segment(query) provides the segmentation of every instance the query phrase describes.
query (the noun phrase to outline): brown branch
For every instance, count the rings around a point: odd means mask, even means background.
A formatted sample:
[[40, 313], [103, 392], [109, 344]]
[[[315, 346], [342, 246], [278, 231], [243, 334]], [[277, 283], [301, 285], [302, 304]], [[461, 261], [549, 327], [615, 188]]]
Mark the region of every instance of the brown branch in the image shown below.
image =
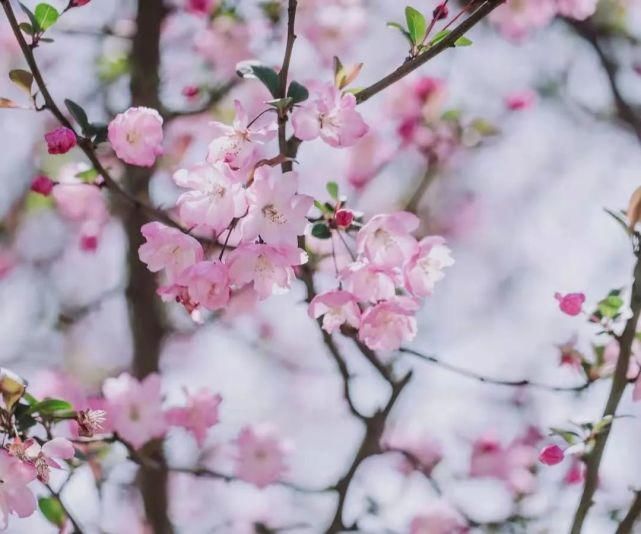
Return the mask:
[[[620, 353], [618, 358], [608, 399], [603, 413], [603, 417], [609, 416], [614, 417], [625, 389], [628, 384], [627, 373], [632, 352], [632, 345], [636, 337], [636, 330], [641, 312], [641, 255], [635, 246], [635, 252], [637, 259], [634, 271], [634, 280], [632, 288], [630, 304], [632, 315], [626, 323], [623, 333], [617, 337], [620, 348]], [[612, 424], [606, 426], [595, 438], [593, 449], [585, 456], [586, 471], [583, 492], [575, 514], [570, 534], [580, 534], [585, 520], [593, 502], [593, 497], [597, 489], [601, 462], [611, 430]]]
[[144, 213], [149, 219], [156, 220], [185, 232], [189, 233], [189, 231], [176, 222], [163, 211], [155, 208], [139, 199], [121, 186], [110, 174], [101, 163], [95, 151], [95, 146], [91, 140], [80, 135], [76, 132], [74, 127], [56, 103], [51, 94], [39, 68], [32, 50], [23, 35], [9, 0], [0, 0], [15, 37], [44, 101], [44, 106], [58, 121], [61, 125], [73, 131], [76, 135], [79, 147], [96, 170], [103, 178], [105, 186], [122, 200]]
[[550, 391], [559, 392], [579, 392], [588, 388], [592, 382], [588, 381], [582, 384], [575, 386], [555, 386], [537, 382], [526, 379], [520, 380], [507, 380], [494, 378], [483, 375], [467, 369], [461, 368], [443, 361], [434, 356], [422, 353], [413, 349], [402, 347], [399, 352], [412, 355], [419, 358], [424, 361], [434, 364], [441, 368], [464, 377], [476, 380], [483, 383], [502, 386], [513, 387], [528, 387]]
[[57, 500], [65, 515], [71, 524], [73, 528], [72, 534], [83, 534], [83, 531], [78, 522], [70, 512], [68, 507], [64, 503], [61, 498], [61, 494], [64, 488], [69, 481], [71, 477], [71, 472], [67, 479], [63, 484], [59, 491], [55, 491], [49, 483], [44, 484], [52, 496]]
[[479, 6], [471, 15], [450, 32], [446, 37], [417, 56], [407, 61], [391, 73], [368, 87], [360, 91], [356, 95], [357, 103], [362, 103], [404, 77], [449, 48], [455, 46], [455, 42], [491, 12], [502, 4], [504, 0], [484, 0]]
[[585, 40], [594, 50], [606, 75], [613, 98], [618, 119], [632, 129], [639, 141], [641, 141], [641, 117], [625, 99], [619, 87], [617, 78], [618, 68], [617, 64], [606, 52], [601, 42], [601, 36], [598, 30], [589, 19], [586, 21], [577, 21], [570, 19], [563, 19], [575, 32], [579, 36]]
[[625, 517], [619, 524], [615, 534], [630, 534], [633, 532], [633, 528], [638, 519], [641, 514], [641, 491], [635, 491], [635, 496]]
[[[293, 51], [294, 43], [296, 39], [295, 29], [295, 25], [297, 5], [297, 0], [288, 0], [288, 15], [286, 45], [282, 66], [279, 75], [279, 94], [280, 98], [285, 98], [287, 93], [288, 75]], [[298, 146], [292, 147], [288, 141], [286, 136], [287, 110], [279, 111], [278, 124], [278, 137], [279, 149], [281, 156], [287, 158], [295, 156]], [[293, 167], [292, 161], [288, 159], [281, 164], [281, 168], [283, 172], [291, 171]], [[289, 153], [293, 151], [293, 155]]]

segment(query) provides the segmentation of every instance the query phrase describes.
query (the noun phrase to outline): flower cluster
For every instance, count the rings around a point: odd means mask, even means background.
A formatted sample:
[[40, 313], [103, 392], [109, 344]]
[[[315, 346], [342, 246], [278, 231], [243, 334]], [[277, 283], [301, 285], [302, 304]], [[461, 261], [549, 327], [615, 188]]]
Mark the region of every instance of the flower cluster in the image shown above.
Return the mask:
[[495, 10], [490, 16], [490, 20], [494, 23], [505, 37], [512, 40], [521, 40], [532, 31], [547, 26], [555, 16], [562, 16], [578, 20], [583, 20], [593, 15], [597, 9], [598, 0], [507, 0], [504, 5]]
[[340, 288], [316, 296], [309, 305], [309, 315], [314, 318], [322, 318], [322, 326], [329, 334], [344, 325], [358, 330], [358, 338], [372, 350], [393, 351], [415, 337], [417, 327], [415, 314], [419, 307], [419, 299], [430, 296], [436, 283], [444, 277], [443, 269], [455, 263], [443, 238], [436, 236], [426, 237], [419, 241], [411, 234], [419, 228], [419, 218], [408, 212], [376, 215], [359, 230], [356, 239], [357, 257], [339, 273]]

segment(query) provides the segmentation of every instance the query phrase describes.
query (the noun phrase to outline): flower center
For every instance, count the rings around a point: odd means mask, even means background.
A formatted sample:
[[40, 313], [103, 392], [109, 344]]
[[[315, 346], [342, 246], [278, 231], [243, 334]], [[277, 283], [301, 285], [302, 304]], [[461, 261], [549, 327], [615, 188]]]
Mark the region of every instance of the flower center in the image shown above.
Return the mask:
[[272, 204], [268, 204], [262, 208], [262, 212], [263, 216], [275, 224], [285, 224], [287, 221], [286, 217]]

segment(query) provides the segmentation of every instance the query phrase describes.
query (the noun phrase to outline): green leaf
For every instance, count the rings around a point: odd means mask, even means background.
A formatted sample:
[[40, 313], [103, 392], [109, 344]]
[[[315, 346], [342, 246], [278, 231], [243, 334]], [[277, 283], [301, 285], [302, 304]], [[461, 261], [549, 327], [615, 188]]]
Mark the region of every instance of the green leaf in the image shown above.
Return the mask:
[[36, 6], [34, 13], [34, 15], [39, 27], [43, 31], [45, 31], [56, 23], [59, 17], [59, 13], [54, 7], [50, 5], [45, 3], [41, 3]]
[[33, 26], [29, 23], [24, 22], [19, 24], [19, 28], [26, 34], [30, 36], [34, 35], [34, 30]]
[[462, 36], [456, 40], [454, 44], [456, 45], [454, 46], [460, 47], [471, 46], [473, 43], [470, 39], [464, 36]]
[[23, 12], [26, 14], [30, 21], [32, 28], [34, 32], [38, 32], [42, 30], [41, 29], [35, 16], [33, 12], [26, 6], [21, 2], [19, 2], [19, 4]]
[[411, 45], [415, 45], [410, 34], [401, 24], [394, 22], [387, 22], [387, 27], [391, 28], [396, 29], [401, 32]]
[[9, 71], [9, 77], [12, 82], [17, 85], [28, 94], [31, 95], [31, 89], [33, 82], [33, 75], [29, 71], [18, 69]]
[[451, 32], [450, 30], [443, 30], [439, 32], [438, 32], [430, 42], [430, 45], [434, 45], [446, 38]]
[[69, 99], [65, 99], [64, 102], [69, 112], [81, 128], [84, 134], [88, 129], [89, 125], [89, 121], [86, 113], [82, 107], [73, 101]]
[[94, 136], [93, 141], [95, 145], [102, 143], [106, 141], [108, 137], [108, 125], [101, 123], [91, 123], [88, 130], [90, 134]]
[[262, 65], [250, 65], [244, 70], [238, 71], [239, 76], [245, 78], [250, 77], [254, 77], [260, 80], [267, 88], [274, 98], [279, 98], [280, 88], [280, 79], [277, 73], [272, 68]]
[[312, 228], [311, 235], [319, 239], [327, 239], [331, 237], [331, 232], [327, 225], [322, 223], [316, 223]]
[[95, 168], [91, 168], [87, 170], [78, 173], [74, 176], [87, 183], [92, 183], [94, 182], [96, 177], [100, 174], [98, 172]]
[[339, 196], [339, 188], [336, 182], [328, 182], [326, 186], [327, 191], [331, 197], [335, 200], [338, 200]]
[[298, 82], [292, 81], [289, 86], [287, 93], [287, 97], [291, 98], [294, 104], [302, 102], [309, 98], [309, 92], [307, 88]]
[[38, 500], [39, 509], [47, 520], [54, 525], [62, 529], [66, 521], [66, 514], [62, 505], [57, 497], [40, 497]]
[[550, 435], [556, 435], [560, 437], [570, 445], [576, 443], [580, 435], [576, 432], [563, 429], [559, 428], [551, 427], [550, 430]]
[[73, 409], [72, 405], [68, 402], [63, 400], [57, 399], [46, 399], [29, 408], [29, 413], [39, 413], [42, 415], [52, 415], [57, 412], [68, 411]]
[[625, 216], [622, 211], [618, 213], [606, 208], [605, 207], [605, 212], [609, 214], [617, 223], [619, 223], [626, 233], [628, 235], [633, 235], [626, 220]]
[[426, 20], [422, 13], [421, 13], [411, 6], [406, 6], [405, 13], [407, 23], [408, 31], [413, 44], [419, 44], [425, 36], [427, 27]]

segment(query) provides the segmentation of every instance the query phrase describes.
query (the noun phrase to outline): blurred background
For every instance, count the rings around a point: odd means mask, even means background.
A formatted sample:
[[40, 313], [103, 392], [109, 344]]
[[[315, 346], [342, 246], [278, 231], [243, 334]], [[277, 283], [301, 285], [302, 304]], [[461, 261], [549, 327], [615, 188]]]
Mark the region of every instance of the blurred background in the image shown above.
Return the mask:
[[[477, 373], [506, 380], [528, 379], [555, 385], [580, 385], [581, 374], [560, 364], [560, 346], [576, 337], [576, 349], [589, 356], [601, 340], [586, 320], [560, 314], [554, 292], [585, 292], [588, 308], [614, 288], [629, 288], [634, 258], [624, 232], [603, 209], [624, 209], [633, 190], [641, 184], [641, 143], [613, 102], [612, 84], [595, 49], [574, 25], [558, 18], [514, 41], [486, 20], [471, 32], [472, 46], [448, 50], [413, 75], [359, 107], [373, 133], [353, 148], [336, 150], [317, 142], [303, 144], [297, 158], [302, 191], [324, 200], [326, 182], [336, 181], [351, 205], [369, 215], [409, 208], [421, 216], [423, 233], [445, 235], [456, 262], [419, 312], [419, 333], [411, 347]], [[295, 283], [291, 292], [254, 305], [237, 302], [227, 312], [195, 325], [178, 305], [160, 305], [152, 276], [137, 259], [141, 218], [114, 204], [111, 217], [93, 236], [58, 211], [53, 202], [29, 190], [34, 177], [44, 174], [59, 182], [89, 167], [78, 149], [63, 156], [48, 156], [42, 135], [57, 124], [45, 113], [0, 109], [0, 220], [0, 364], [25, 376], [36, 392], [46, 392], [69, 380], [97, 392], [103, 379], [131, 368], [140, 376], [159, 369], [167, 399], [180, 397], [183, 389], [205, 386], [222, 394], [221, 423], [210, 433], [204, 453], [177, 430], [167, 441], [164, 452], [175, 466], [201, 462], [224, 471], [230, 469], [230, 442], [244, 424], [269, 422], [291, 445], [287, 478], [303, 487], [322, 488], [339, 480], [350, 463], [364, 428], [345, 409], [341, 381], [314, 321], [308, 318], [303, 283]], [[140, 42], [141, 21], [159, 16], [160, 0], [95, 0], [84, 7], [70, 10], [49, 33], [55, 41], [38, 47], [36, 55], [55, 100], [69, 98], [81, 104], [93, 118], [106, 122], [133, 102], [165, 109], [165, 156], [153, 171], [132, 171], [103, 156], [131, 190], [147, 189], [154, 204], [169, 208], [179, 193], [170, 178], [173, 170], [204, 159], [212, 119], [230, 121], [235, 97], [256, 112], [269, 96], [257, 82], [239, 80], [234, 73], [237, 61], [255, 58], [274, 66], [282, 61], [284, 29], [280, 2], [236, 1], [237, 18], [204, 16], [181, 1], [162, 8], [157, 92], [153, 82], [153, 27]], [[392, 413], [385, 434], [390, 440], [431, 443], [443, 457], [433, 471], [443, 497], [421, 473], [404, 473], [395, 454], [373, 456], [361, 464], [348, 494], [344, 516], [366, 532], [409, 532], [411, 520], [442, 499], [479, 524], [499, 523], [498, 532], [567, 532], [582, 486], [565, 481], [570, 462], [551, 468], [537, 469], [534, 485], [521, 494], [499, 477], [469, 475], [473, 445], [487, 435], [506, 446], [533, 427], [545, 436], [548, 428], [598, 418], [609, 389], [607, 380], [580, 394], [486, 385], [404, 354], [396, 363], [399, 369], [413, 368], [416, 374]], [[78, 469], [64, 490], [67, 503], [88, 532], [143, 532], [145, 500], [166, 499], [166, 509], [176, 532], [322, 532], [336, 507], [334, 494], [304, 494], [279, 485], [260, 490], [243, 483], [201, 479], [182, 474], [144, 476], [115, 449], [103, 458], [99, 485], [89, 467]], [[355, 86], [364, 87], [395, 68], [407, 56], [407, 43], [385, 22], [403, 20], [404, 3], [381, 0], [301, 0], [291, 75], [297, 80], [332, 80], [332, 57], [337, 54], [344, 64], [365, 63]], [[641, 478], [639, 408], [627, 393], [608, 448], [599, 493], [585, 533], [615, 532], [611, 511], [625, 509]], [[602, 3], [601, 21], [617, 12], [619, 33], [606, 32], [598, 39], [616, 69], [614, 83], [634, 114], [641, 105], [641, 48], [641, 9], [632, 1]], [[415, 84], [424, 77], [438, 79], [442, 89], [433, 105], [438, 115], [452, 112], [439, 150], [402, 135], [403, 109]], [[350, 367], [357, 406], [368, 413], [386, 401], [387, 387], [348, 340], [338, 340]], [[4, 15], [0, 19], [0, 72], [25, 66]], [[9, 532], [55, 532], [40, 516], [10, 522]], [[0, 76], [0, 95], [28, 105], [23, 94], [4, 76]], [[428, 14], [437, 6], [436, 0], [415, 0], [414, 7]], [[317, 287], [329, 284], [332, 272], [317, 274]]]

